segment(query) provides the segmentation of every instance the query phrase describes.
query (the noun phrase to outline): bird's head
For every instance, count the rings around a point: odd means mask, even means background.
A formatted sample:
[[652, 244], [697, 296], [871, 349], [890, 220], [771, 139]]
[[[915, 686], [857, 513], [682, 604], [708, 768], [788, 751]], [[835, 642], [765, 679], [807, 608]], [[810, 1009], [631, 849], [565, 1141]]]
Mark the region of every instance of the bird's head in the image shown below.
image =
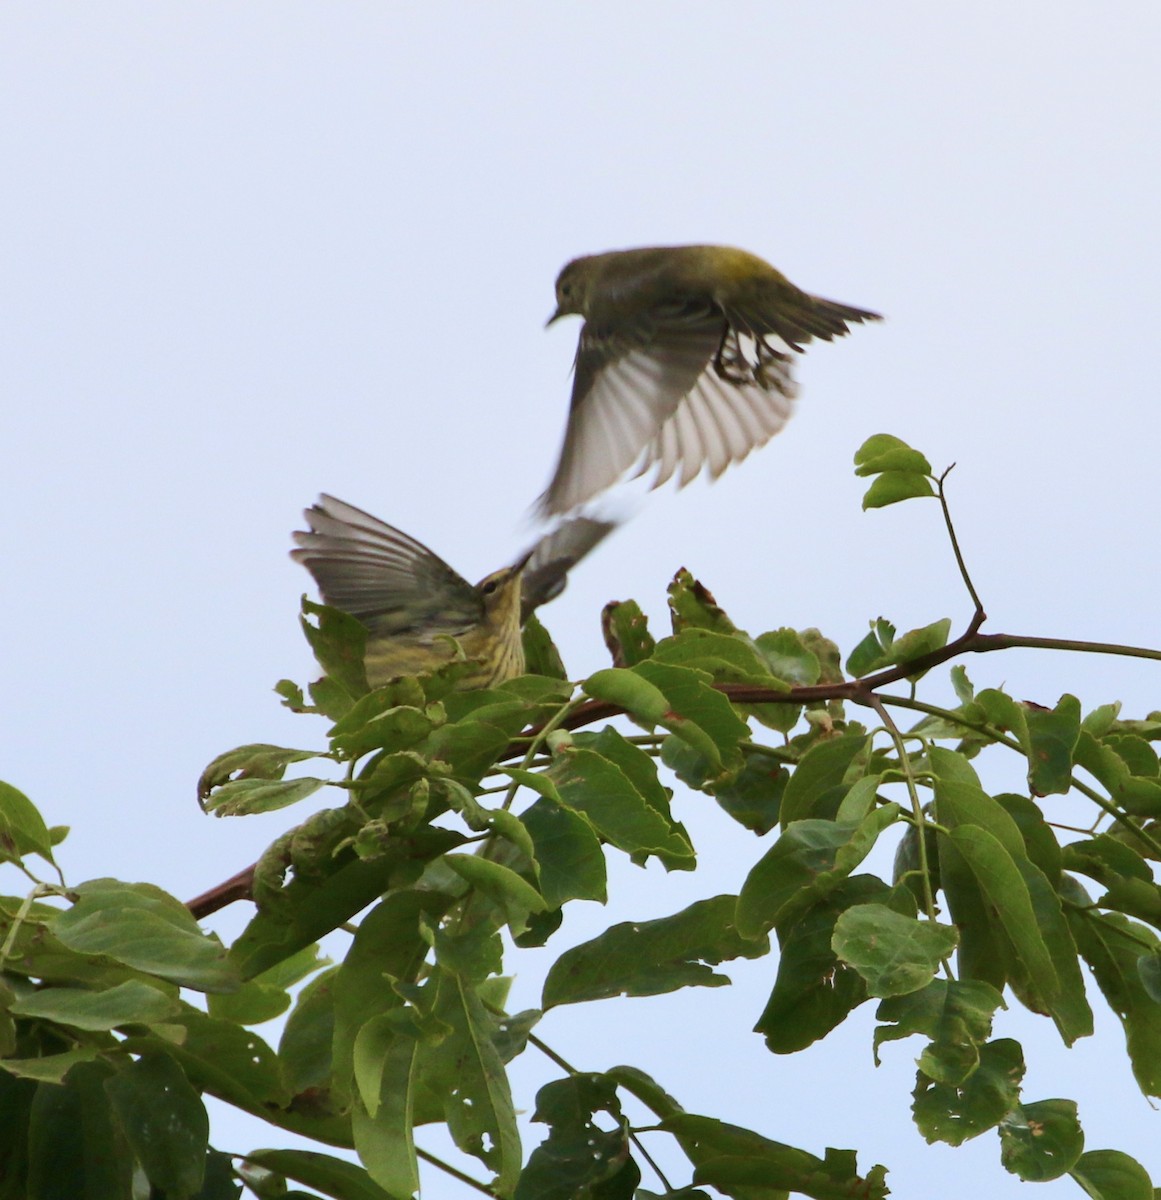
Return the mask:
[[531, 552], [515, 563], [490, 574], [477, 584], [477, 590], [483, 602], [488, 619], [493, 623], [506, 624], [510, 616], [519, 627], [522, 587], [522, 575]]
[[555, 288], [557, 307], [547, 323], [549, 325], [561, 317], [574, 314], [583, 315], [586, 309], [589, 278], [588, 258], [582, 257], [569, 262], [561, 271], [557, 278]]

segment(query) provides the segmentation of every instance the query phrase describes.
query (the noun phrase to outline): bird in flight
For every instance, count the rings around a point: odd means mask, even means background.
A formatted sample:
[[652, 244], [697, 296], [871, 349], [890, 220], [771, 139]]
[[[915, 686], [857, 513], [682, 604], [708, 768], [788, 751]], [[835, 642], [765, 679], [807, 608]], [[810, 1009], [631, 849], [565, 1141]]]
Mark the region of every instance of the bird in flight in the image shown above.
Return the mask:
[[553, 478], [535, 506], [543, 518], [570, 512], [619, 480], [636, 463], [640, 475], [655, 467], [654, 488], [680, 471], [678, 486], [684, 486], [706, 466], [712, 479], [765, 443], [788, 421], [797, 388], [792, 376], [793, 359], [814, 337], [829, 341], [848, 332], [851, 324], [882, 319], [878, 313], [807, 294], [757, 255], [723, 246], [678, 246], [616, 251], [577, 258], [563, 267], [556, 282], [557, 307], [549, 323], [571, 313], [584, 317], [576, 354], [572, 395], [564, 442]]

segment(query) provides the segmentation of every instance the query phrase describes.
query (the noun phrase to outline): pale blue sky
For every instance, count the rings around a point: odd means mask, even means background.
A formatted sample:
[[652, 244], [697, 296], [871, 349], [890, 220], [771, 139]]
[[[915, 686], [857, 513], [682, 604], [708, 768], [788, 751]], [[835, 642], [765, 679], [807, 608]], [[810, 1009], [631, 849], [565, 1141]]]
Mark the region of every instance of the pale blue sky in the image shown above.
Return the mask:
[[[512, 557], [531, 536], [523, 514], [546, 481], [563, 425], [576, 323], [543, 331], [558, 267], [578, 253], [651, 243], [722, 240], [763, 254], [809, 291], [883, 311], [889, 320], [806, 356], [798, 413], [784, 434], [716, 484], [653, 494], [639, 517], [578, 570], [567, 594], [544, 614], [577, 677], [606, 664], [597, 617], [605, 600], [633, 596], [660, 622], [672, 570], [687, 565], [749, 629], [817, 625], [848, 650], [879, 614], [904, 627], [970, 614], [932, 504], [862, 514], [850, 456], [867, 434], [889, 430], [956, 470], [951, 493], [964, 548], [996, 630], [1160, 644], [1153, 574], [1158, 403], [1161, 9], [1138, 2], [1100, 11], [1081, 3], [663, 4], [48, 3], [0, 9], [0, 467], [7, 514], [0, 540], [4, 702], [0, 773], [73, 832], [60, 856], [71, 881], [99, 874], [154, 881], [186, 899], [248, 863], [296, 814], [218, 822], [199, 814], [193, 784], [211, 756], [245, 741], [319, 745], [323, 726], [283, 712], [269, 688], [282, 676], [312, 677], [296, 614], [308, 576], [285, 556], [302, 507], [326, 489], [406, 529], [474, 580]], [[994, 1134], [957, 1151], [925, 1146], [907, 1117], [915, 1041], [889, 1047], [880, 1071], [870, 1065], [871, 1006], [806, 1054], [776, 1060], [748, 1030], [773, 979], [773, 958], [735, 968], [736, 987], [553, 1014], [540, 1032], [584, 1068], [639, 1062], [687, 1104], [806, 1148], [858, 1147], [862, 1165], [885, 1161], [897, 1196], [1026, 1196], [999, 1165]], [[1026, 1040], [1028, 1098], [1076, 1096], [1091, 1147], [1135, 1152], [1160, 1181], [1156, 1113], [1129, 1089], [1116, 1028], [1065, 1054], [1047, 1023], [1009, 1015], [997, 1030]], [[763, 848], [697, 795], [676, 800], [705, 861], [692, 879], [621, 869], [616, 904], [572, 917], [553, 952], [619, 918], [658, 916], [735, 882]], [[969, 661], [972, 678], [1050, 705], [1066, 687], [1091, 706], [1121, 697], [1130, 716], [1161, 706], [1161, 671], [1139, 663], [1022, 653]], [[223, 1124], [217, 1139], [231, 1150], [284, 1142], [278, 1132]], [[514, 963], [522, 1003], [536, 998], [538, 960]], [[530, 1059], [517, 1073], [528, 1108], [541, 1065]], [[247, 914], [240, 905], [218, 923], [231, 936]], [[1067, 1179], [1037, 1194], [1079, 1196]]]

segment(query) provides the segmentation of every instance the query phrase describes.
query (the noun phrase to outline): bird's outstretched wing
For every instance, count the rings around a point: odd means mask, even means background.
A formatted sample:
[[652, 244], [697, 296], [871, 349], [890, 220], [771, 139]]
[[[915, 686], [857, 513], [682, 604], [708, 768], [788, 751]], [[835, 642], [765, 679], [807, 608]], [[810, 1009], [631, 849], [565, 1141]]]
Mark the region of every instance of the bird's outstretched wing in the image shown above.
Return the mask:
[[537, 505], [542, 516], [569, 512], [619, 480], [636, 463], [639, 476], [655, 467], [654, 488], [678, 473], [678, 486], [688, 484], [704, 467], [713, 479], [775, 435], [789, 419], [798, 389], [792, 374], [793, 357], [815, 338], [830, 340], [847, 332], [849, 323], [880, 319], [877, 314], [791, 290], [791, 301], [779, 303], [776, 311], [759, 307], [721, 308], [714, 304], [694, 301], [657, 306], [633, 324], [607, 331], [586, 322], [578, 345], [573, 392], [563, 448], [553, 478]]
[[616, 527], [616, 523], [584, 517], [577, 517], [562, 524], [539, 541], [528, 556], [522, 580], [522, 624], [536, 608], [558, 596], [565, 588], [569, 571]]
[[298, 547], [290, 555], [305, 566], [315, 578], [324, 602], [361, 620], [372, 632], [392, 636], [417, 627], [455, 635], [480, 623], [484, 607], [477, 590], [434, 553], [413, 538], [357, 508], [324, 493], [304, 514], [310, 529], [293, 533]]
[[639, 460], [715, 356], [725, 331], [724, 318], [710, 307], [675, 307], [670, 311], [658, 311], [629, 327], [609, 332], [585, 323], [578, 346], [570, 410], [563, 447], [553, 478], [537, 505], [542, 514], [560, 514], [576, 508], [620, 479]]

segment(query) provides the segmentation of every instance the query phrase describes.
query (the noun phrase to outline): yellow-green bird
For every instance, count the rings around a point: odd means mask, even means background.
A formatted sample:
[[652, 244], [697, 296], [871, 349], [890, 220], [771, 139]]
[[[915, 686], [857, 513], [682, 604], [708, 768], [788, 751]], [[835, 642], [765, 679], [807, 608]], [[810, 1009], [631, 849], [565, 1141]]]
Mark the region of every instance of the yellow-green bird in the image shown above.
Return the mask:
[[325, 603], [359, 619], [368, 630], [364, 663], [369, 684], [375, 688], [396, 677], [432, 671], [461, 655], [479, 665], [458, 683], [461, 688], [484, 688], [522, 674], [525, 666], [521, 630], [531, 612], [564, 590], [568, 571], [615, 527], [613, 523], [581, 517], [565, 522], [510, 565], [491, 574], [473, 586], [423, 544], [356, 507], [325, 494], [304, 513], [309, 529], [292, 534], [298, 547], [290, 553], [312, 573]]
[[745, 251], [728, 247], [696, 245], [616, 251], [576, 258], [563, 268], [556, 282], [557, 307], [549, 323], [572, 313], [582, 317], [568, 425], [557, 468], [537, 507], [544, 517], [571, 511], [617, 481], [636, 462], [641, 475], [656, 464], [655, 488], [680, 469], [679, 486], [684, 486], [706, 466], [712, 479], [770, 439], [788, 420], [796, 390], [791, 370], [792, 356], [814, 338], [829, 340], [848, 332], [849, 324], [882, 319], [877, 313], [813, 296], [799, 289], [767, 262]]

